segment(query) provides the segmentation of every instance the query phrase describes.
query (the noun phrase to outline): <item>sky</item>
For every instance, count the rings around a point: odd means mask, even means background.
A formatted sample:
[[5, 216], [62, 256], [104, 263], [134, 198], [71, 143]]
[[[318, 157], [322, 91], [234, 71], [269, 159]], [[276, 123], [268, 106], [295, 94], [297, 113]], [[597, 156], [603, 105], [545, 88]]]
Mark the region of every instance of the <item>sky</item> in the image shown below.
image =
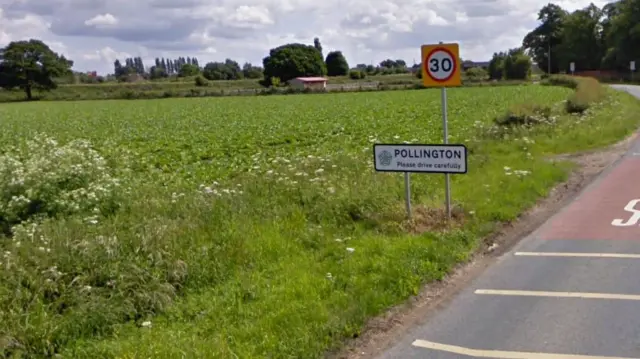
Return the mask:
[[[74, 61], [74, 71], [96, 71], [101, 74], [113, 73], [113, 61], [139, 55], [147, 66], [152, 66], [156, 57], [197, 57], [201, 66], [210, 61], [223, 61], [227, 58], [260, 66], [271, 48], [293, 42], [312, 44], [315, 37], [320, 38], [324, 54], [334, 50], [341, 50], [352, 67], [359, 63], [376, 64], [387, 58], [405, 60], [409, 65], [420, 61], [420, 45], [441, 42], [459, 42], [460, 56], [465, 60], [488, 61], [493, 53], [520, 46], [524, 35], [537, 26], [537, 12], [549, 0], [269, 0], [0, 0], [0, 48], [12, 41], [36, 38], [44, 41], [55, 51]], [[589, 0], [563, 0], [556, 3], [569, 11], [588, 6]], [[600, 7], [608, 1], [594, 1]]]

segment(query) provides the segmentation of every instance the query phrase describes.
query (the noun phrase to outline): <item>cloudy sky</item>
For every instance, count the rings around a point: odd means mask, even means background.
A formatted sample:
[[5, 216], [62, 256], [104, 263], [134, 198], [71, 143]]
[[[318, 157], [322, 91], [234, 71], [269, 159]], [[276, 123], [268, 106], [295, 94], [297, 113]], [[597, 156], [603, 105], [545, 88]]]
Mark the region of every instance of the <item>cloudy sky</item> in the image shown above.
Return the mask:
[[[195, 56], [202, 63], [230, 58], [242, 63], [246, 61], [261, 65], [270, 48], [289, 42], [313, 43], [313, 37], [319, 37], [325, 52], [341, 49], [352, 67], [359, 63], [378, 63], [386, 58], [403, 59], [409, 64], [420, 60], [420, 44], [455, 41], [460, 43], [461, 57], [477, 61], [488, 60], [493, 52], [520, 45], [524, 35], [536, 26], [537, 11], [549, 0], [54, 0], [0, 0], [0, 47], [14, 40], [39, 38], [75, 62], [74, 69], [81, 71], [113, 72], [113, 60], [140, 55], [150, 67], [155, 57]], [[587, 6], [588, 0], [564, 0], [556, 3], [570, 10]], [[607, 1], [593, 1], [600, 6]]]

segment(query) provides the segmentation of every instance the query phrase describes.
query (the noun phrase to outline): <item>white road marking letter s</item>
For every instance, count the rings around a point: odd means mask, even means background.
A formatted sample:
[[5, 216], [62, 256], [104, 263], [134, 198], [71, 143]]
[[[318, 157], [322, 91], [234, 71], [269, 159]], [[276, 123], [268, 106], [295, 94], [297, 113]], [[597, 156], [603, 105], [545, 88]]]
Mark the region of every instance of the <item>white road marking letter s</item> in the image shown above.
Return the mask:
[[631, 217], [625, 222], [621, 219], [614, 219], [611, 224], [614, 226], [630, 226], [637, 225], [640, 220], [640, 209], [635, 209], [635, 206], [640, 203], [640, 199], [634, 199], [629, 202], [624, 208], [625, 211], [632, 213]]

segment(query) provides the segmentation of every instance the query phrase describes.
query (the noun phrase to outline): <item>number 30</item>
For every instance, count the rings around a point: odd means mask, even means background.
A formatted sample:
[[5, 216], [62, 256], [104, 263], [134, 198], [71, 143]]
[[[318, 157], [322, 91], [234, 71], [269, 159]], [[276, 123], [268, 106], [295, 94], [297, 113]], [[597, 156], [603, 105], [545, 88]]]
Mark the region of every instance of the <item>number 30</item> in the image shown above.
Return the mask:
[[429, 68], [431, 72], [439, 72], [441, 68], [443, 72], [450, 72], [453, 66], [452, 62], [449, 58], [445, 58], [439, 61], [437, 61], [439, 60], [434, 58], [430, 60], [430, 68]]

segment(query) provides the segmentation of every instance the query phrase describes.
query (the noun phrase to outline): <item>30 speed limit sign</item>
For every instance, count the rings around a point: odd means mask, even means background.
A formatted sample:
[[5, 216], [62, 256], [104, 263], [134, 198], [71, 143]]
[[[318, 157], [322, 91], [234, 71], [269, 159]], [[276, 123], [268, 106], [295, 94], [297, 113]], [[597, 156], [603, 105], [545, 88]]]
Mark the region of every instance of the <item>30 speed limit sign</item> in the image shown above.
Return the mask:
[[461, 86], [461, 81], [459, 55], [459, 49], [458, 44], [437, 44], [435, 45], [423, 45], [421, 48], [423, 65], [422, 72], [423, 84], [428, 87], [446, 87]]

